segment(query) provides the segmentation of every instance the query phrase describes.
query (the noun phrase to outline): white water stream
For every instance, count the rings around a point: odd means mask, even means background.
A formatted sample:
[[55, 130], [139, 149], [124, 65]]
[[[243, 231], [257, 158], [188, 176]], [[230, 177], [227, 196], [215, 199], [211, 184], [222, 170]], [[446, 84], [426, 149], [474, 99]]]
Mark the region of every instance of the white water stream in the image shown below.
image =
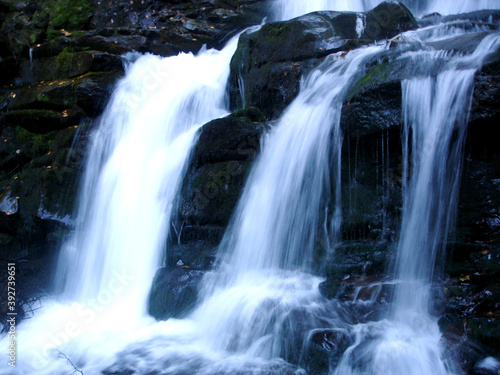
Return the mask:
[[68, 363], [58, 358], [59, 351], [70, 358], [76, 366], [92, 371], [127, 343], [127, 338], [133, 331], [152, 322], [146, 313], [146, 302], [153, 275], [161, 265], [174, 202], [198, 128], [210, 120], [227, 114], [226, 84], [229, 74], [229, 62], [236, 48], [238, 38], [234, 38], [222, 51], [201, 51], [198, 55], [184, 54], [169, 58], [161, 58], [153, 55], [133, 56], [138, 60], [126, 63], [126, 77], [120, 81], [92, 139], [84, 177], [76, 229], [73, 237], [62, 248], [55, 280], [63, 293], [58, 302], [44, 301], [47, 305], [36, 318], [28, 321], [20, 328], [18, 352], [23, 353], [16, 373], [32, 374], [34, 369], [43, 374], [67, 373]]
[[448, 233], [455, 216], [459, 183], [461, 174], [462, 148], [465, 137], [472, 96], [474, 74], [488, 56], [500, 48], [500, 35], [490, 35], [483, 40], [471, 56], [456, 56], [440, 51], [422, 51], [405, 54], [402, 58], [411, 58], [420, 68], [419, 76], [402, 82], [405, 128], [403, 140], [404, 168], [402, 179], [410, 181], [405, 186], [402, 226], [397, 247], [395, 296], [387, 320], [354, 326], [355, 342], [344, 354], [337, 368], [331, 370], [334, 375], [398, 375], [402, 374], [415, 375], [424, 374], [447, 375], [458, 374], [462, 372], [444, 353], [445, 343], [442, 339], [433, 306], [436, 288], [432, 284], [441, 266], [440, 261], [446, 247]]
[[[361, 12], [370, 10], [382, 2], [383, 0], [304, 0], [276, 0], [274, 4], [277, 19], [287, 20], [310, 12], [324, 10], [347, 11]], [[429, 0], [401, 0], [415, 15], [423, 15], [437, 12], [443, 15], [456, 14], [485, 9], [500, 9], [500, 2], [496, 0], [441, 0], [437, 1]]]

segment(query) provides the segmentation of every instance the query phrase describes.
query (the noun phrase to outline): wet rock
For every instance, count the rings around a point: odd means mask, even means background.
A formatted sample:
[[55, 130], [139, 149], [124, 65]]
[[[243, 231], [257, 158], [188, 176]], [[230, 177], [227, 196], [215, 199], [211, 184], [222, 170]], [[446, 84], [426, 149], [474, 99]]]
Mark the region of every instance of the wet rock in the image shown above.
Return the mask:
[[15, 110], [3, 113], [0, 119], [0, 123], [6, 126], [15, 127], [19, 125], [30, 131], [30, 132], [42, 134], [56, 130], [60, 130], [72, 125], [77, 125], [82, 117], [83, 113], [78, 107], [76, 107], [63, 112], [58, 112], [50, 110], [35, 109]]
[[[182, 236], [182, 231], [186, 228], [180, 227], [182, 228], [174, 228], [174, 232], [179, 234], [179, 242], [170, 246], [167, 256], [167, 266], [172, 267], [182, 267], [191, 270], [201, 270], [205, 271], [211, 269], [215, 261], [216, 249], [215, 245], [218, 244], [218, 241], [211, 241], [209, 237], [203, 240], [189, 239], [189, 236]], [[210, 243], [214, 243], [214, 245], [210, 247]]]
[[481, 10], [467, 13], [465, 18], [463, 14], [455, 15], [449, 15], [442, 18], [442, 22], [450, 22], [450, 21], [467, 19], [468, 21], [477, 22], [481, 22], [487, 24], [494, 24], [500, 21], [500, 10]]
[[[341, 51], [347, 51], [378, 39], [390, 38], [401, 32], [418, 27], [409, 10], [400, 4], [392, 3], [383, 3], [376, 8], [364, 14], [348, 12], [316, 12], [287, 21], [266, 24], [257, 32], [240, 37], [238, 48], [231, 62], [230, 92], [232, 108], [236, 108], [245, 105], [255, 105], [262, 109], [269, 118], [276, 118], [298, 93], [300, 77], [317, 65], [322, 57]], [[363, 29], [359, 29], [359, 21], [364, 25]]]
[[[346, 126], [345, 132], [346, 138], [343, 145], [341, 186], [342, 190], [342, 201], [345, 205], [342, 214], [341, 235], [344, 240], [355, 241], [372, 241], [391, 240], [395, 238], [401, 218], [402, 201], [401, 180], [401, 148], [400, 127], [387, 131], [381, 130], [362, 137], [357, 137], [361, 132], [358, 122], [352, 122], [352, 117], [347, 116], [341, 122], [341, 126]], [[376, 112], [369, 114], [365, 111], [366, 107], [360, 105], [359, 112], [366, 115], [365, 119], [371, 119], [375, 128], [378, 117]], [[333, 212], [335, 207], [331, 206], [329, 212]]]
[[403, 4], [396, 2], [383, 2], [372, 10], [367, 12], [366, 13], [365, 27], [363, 32], [363, 36], [372, 40], [376, 40], [389, 39], [405, 31], [417, 28], [417, 23], [410, 11]]
[[80, 77], [73, 83], [76, 99], [76, 104], [85, 111], [88, 116], [97, 116], [101, 114], [105, 107], [118, 80], [123, 74], [119, 72], [100, 72], [96, 73], [89, 73]]
[[385, 274], [393, 256], [393, 250], [390, 242], [350, 242], [344, 241], [336, 247], [334, 259], [330, 260], [326, 268], [327, 281], [320, 285], [320, 292], [327, 298], [332, 298], [336, 297], [348, 300], [353, 298], [357, 287], [374, 282], [374, 276], [379, 281]]
[[379, 133], [391, 129], [399, 129], [401, 125], [401, 84], [398, 76], [395, 72], [392, 65], [381, 63], [370, 68], [364, 76], [358, 80], [351, 90], [342, 109], [341, 126], [345, 133], [354, 138], [362, 137], [367, 135]]
[[8, 110], [33, 109], [61, 110], [70, 108], [76, 106], [76, 98], [74, 90], [72, 86], [72, 82], [68, 80], [59, 80], [33, 86], [25, 86], [18, 89], [12, 90], [4, 101]]
[[197, 298], [197, 290], [203, 274], [201, 271], [197, 271], [185, 269], [180, 264], [179, 268], [170, 269], [164, 268], [159, 269], [155, 276], [148, 301], [148, 313], [158, 320], [165, 320], [172, 317], [179, 318], [185, 315], [193, 308]]
[[188, 225], [217, 225], [224, 226], [228, 223], [240, 194], [253, 161], [260, 147], [260, 136], [264, 129], [263, 125], [258, 125], [243, 117], [228, 117], [221, 119], [215, 120], [205, 125], [201, 130], [198, 142], [193, 152], [192, 162], [183, 185], [179, 215], [180, 221]]
[[304, 360], [307, 373], [312, 375], [319, 374], [323, 374], [328, 372], [330, 368], [334, 368], [343, 353], [353, 342], [352, 338], [348, 331], [343, 329], [319, 329], [311, 332], [307, 346], [304, 352]]
[[479, 44], [485, 36], [489, 34], [488, 32], [479, 32], [475, 33], [467, 34], [446, 39], [433, 42], [429, 42], [428, 45], [437, 50], [456, 51], [466, 53], [473, 53], [476, 49]]

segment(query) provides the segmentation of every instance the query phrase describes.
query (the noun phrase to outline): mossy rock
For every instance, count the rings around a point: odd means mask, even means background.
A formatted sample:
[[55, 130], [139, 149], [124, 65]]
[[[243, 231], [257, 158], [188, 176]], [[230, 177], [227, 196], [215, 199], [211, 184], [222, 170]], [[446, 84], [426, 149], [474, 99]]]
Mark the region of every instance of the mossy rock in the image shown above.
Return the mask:
[[60, 109], [73, 108], [76, 104], [76, 97], [74, 89], [69, 81], [59, 81], [54, 85], [45, 90], [41, 90], [37, 97], [37, 102], [42, 106], [46, 108], [56, 109]]
[[76, 95], [77, 105], [85, 111], [88, 116], [97, 116], [102, 113], [113, 90], [119, 78], [121, 78], [123, 74], [122, 72], [91, 72], [79, 77], [74, 81], [73, 86]]
[[82, 117], [83, 114], [80, 108], [73, 108], [62, 112], [58, 112], [50, 110], [26, 109], [24, 110], [16, 110], [3, 113], [2, 117], [0, 117], [0, 123], [5, 126], [15, 127], [20, 126], [33, 133], [41, 134], [45, 134], [55, 130], [60, 130], [68, 127], [72, 125], [77, 125]]
[[400, 81], [395, 71], [395, 64], [391, 64], [387, 62], [382, 62], [384, 63], [377, 64], [371, 67], [352, 87], [349, 91], [347, 98], [349, 100], [355, 95], [362, 92], [372, 89], [378, 85], [386, 83], [388, 78], [392, 81]]
[[[399, 3], [386, 2], [369, 12], [364, 13], [324, 11], [315, 12], [287, 21], [276, 22], [264, 25], [260, 30], [251, 34], [244, 34], [240, 37], [237, 49], [231, 61], [230, 88], [231, 107], [235, 109], [244, 106], [256, 106], [262, 109], [268, 118], [276, 118], [298, 93], [300, 78], [318, 64], [322, 58], [330, 54], [342, 51], [346, 52], [379, 39], [393, 37], [402, 31], [417, 28], [417, 24], [408, 9]], [[359, 32], [358, 24], [361, 19], [366, 25], [364, 32]], [[273, 84], [274, 80], [280, 84]]]
[[41, 203], [42, 207], [49, 216], [56, 216], [60, 218], [71, 217], [74, 212], [77, 193], [78, 172], [71, 168], [62, 166], [49, 168], [51, 166], [47, 166], [45, 171], [41, 176], [41, 191], [43, 195]]
[[209, 225], [226, 226], [230, 219], [239, 197], [252, 164], [260, 148], [260, 137], [264, 129], [264, 125], [253, 123], [245, 117], [231, 116], [209, 122], [201, 128], [198, 142], [193, 151], [192, 161], [183, 184], [179, 213], [180, 222], [184, 221], [190, 225], [196, 225], [200, 226]]
[[73, 78], [80, 76], [90, 71], [94, 64], [94, 55], [91, 51], [77, 52], [72, 52], [70, 48], [66, 48], [56, 56], [46, 57], [35, 60], [32, 65], [28, 62], [23, 64], [24, 68], [30, 69], [34, 81], [50, 81]]
[[180, 268], [169, 269], [165, 268], [160, 268], [157, 272], [154, 278], [148, 301], [148, 313], [158, 320], [165, 320], [169, 318], [182, 318], [193, 308], [197, 300], [198, 286], [201, 280], [203, 273], [199, 271], [194, 271], [186, 269]]
[[241, 117], [246, 118], [251, 121], [257, 123], [262, 123], [266, 121], [266, 117], [265, 115], [259, 108], [251, 106], [252, 107], [247, 107], [243, 109], [238, 110], [232, 113], [229, 117], [230, 118], [237, 117]]
[[48, 15], [49, 25], [49, 29], [55, 29], [80, 30], [85, 28], [88, 24], [93, 14], [92, 3], [88, 0], [45, 0], [42, 5], [42, 11]]
[[55, 132], [50, 132], [46, 134], [38, 134], [32, 133], [24, 128], [20, 126], [16, 126], [15, 131], [15, 142], [19, 144], [24, 153], [29, 154], [32, 159], [39, 157], [46, 154], [53, 149], [54, 145], [54, 138]]
[[7, 109], [11, 110], [26, 109], [37, 109], [62, 110], [76, 106], [76, 96], [70, 80], [58, 80], [35, 86], [23, 87], [13, 91], [11, 95], [7, 98]]
[[241, 193], [247, 176], [250, 170], [250, 163], [232, 160], [226, 162], [206, 164], [192, 172], [188, 178], [189, 182], [183, 191], [183, 198], [184, 204], [181, 205], [181, 220], [200, 225], [212, 224], [213, 225], [227, 225], [232, 215], [237, 202]]
[[[68, 215], [72, 215], [76, 198], [78, 174], [73, 168], [67, 167], [55, 167], [46, 163], [43, 166], [31, 165], [8, 182], [14, 196], [19, 196], [19, 209], [23, 217], [24, 225], [29, 224], [33, 225], [35, 218], [39, 218], [42, 211], [47, 215], [52, 216], [64, 217]], [[47, 158], [48, 163], [55, 158]]]
[[91, 69], [93, 61], [93, 57], [91, 53], [85, 52], [72, 52], [65, 50], [58, 55], [56, 60], [57, 68], [57, 76], [61, 78], [70, 78], [74, 77], [79, 76], [86, 73]]

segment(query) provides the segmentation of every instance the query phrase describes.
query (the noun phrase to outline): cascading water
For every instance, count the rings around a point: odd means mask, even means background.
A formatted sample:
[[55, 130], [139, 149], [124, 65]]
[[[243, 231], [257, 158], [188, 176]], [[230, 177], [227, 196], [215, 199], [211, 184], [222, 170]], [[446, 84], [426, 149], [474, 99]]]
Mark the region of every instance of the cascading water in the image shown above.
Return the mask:
[[107, 356], [111, 357], [123, 343], [100, 340], [123, 331], [123, 326], [138, 327], [151, 320], [146, 315], [146, 300], [154, 273], [161, 264], [174, 201], [197, 130], [202, 124], [227, 113], [226, 85], [229, 74], [229, 62], [236, 48], [238, 38], [233, 38], [222, 51], [201, 51], [198, 55], [184, 54], [170, 58], [147, 55], [126, 64], [126, 76], [118, 85], [95, 133], [86, 167], [75, 234], [63, 247], [59, 261], [56, 284], [64, 291], [59, 303], [45, 307], [42, 315], [24, 325], [19, 350], [33, 355], [24, 362], [27, 374], [31, 365], [41, 373], [55, 373], [67, 371], [66, 362], [54, 360], [54, 348], [69, 356], [76, 365], [91, 369]]
[[[323, 10], [350, 11], [360, 12], [370, 10], [380, 3], [384, 0], [320, 0], [308, 1], [286, 0], [276, 0], [274, 4], [276, 19], [287, 20], [310, 12]], [[443, 0], [439, 1], [427, 0], [402, 0], [401, 2], [408, 6], [411, 11], [418, 15], [428, 14], [434, 12], [438, 12], [444, 15], [461, 13], [484, 9], [500, 9], [500, 3], [496, 0], [473, 0], [465, 1]]]
[[[117, 308], [140, 316], [144, 314], [151, 274], [160, 266], [173, 203], [196, 130], [204, 123], [227, 113], [225, 90], [226, 80], [229, 73], [228, 62], [234, 52], [237, 42], [235, 38], [223, 52], [207, 51], [196, 57], [190, 54], [182, 54], [174, 58], [164, 59], [151, 55], [143, 56], [128, 68], [127, 77], [119, 85], [102, 120], [91, 149], [84, 180], [77, 227], [74, 238], [65, 246], [59, 264], [59, 284], [64, 285], [66, 297], [81, 301], [96, 298], [102, 290], [111, 288], [117, 274], [125, 274], [133, 278], [134, 288], [123, 296], [115, 297], [120, 304]], [[132, 201], [129, 197], [141, 197]]]
[[455, 364], [443, 355], [443, 344], [437, 321], [432, 309], [435, 273], [439, 266], [439, 255], [446, 247], [448, 231], [453, 223], [461, 171], [462, 150], [471, 102], [474, 75], [488, 55], [497, 50], [500, 44], [500, 38], [497, 34], [485, 37], [472, 56], [456, 56], [438, 51], [427, 50], [409, 53], [413, 62], [418, 62], [419, 71], [416, 77], [402, 82], [405, 126], [403, 145], [405, 165], [403, 176], [404, 182], [409, 176], [409, 182], [405, 188], [402, 226], [397, 250], [395, 295], [388, 320], [354, 326], [356, 341], [345, 353], [339, 365], [333, 373], [337, 375], [371, 374], [375, 375], [422, 374], [450, 375], [460, 373]]
[[[299, 307], [309, 306], [308, 313], [313, 317], [315, 308], [321, 300], [318, 290], [319, 279], [302, 272], [310, 270], [320, 217], [320, 205], [323, 195], [323, 188], [331, 162], [326, 156], [331, 151], [334, 172], [336, 210], [340, 210], [340, 160], [342, 141], [340, 126], [340, 111], [346, 92], [363, 71], [364, 61], [385, 49], [378, 46], [353, 51], [343, 59], [338, 55], [332, 56], [303, 82], [300, 94], [288, 108], [266, 140], [262, 154], [259, 158], [250, 177], [234, 218], [221, 245], [221, 250], [226, 253], [221, 270], [208, 279], [207, 297], [194, 316], [203, 320], [211, 336], [216, 338], [216, 346], [221, 349], [235, 348], [240, 351], [251, 350], [254, 355], [269, 358], [281, 356], [283, 352], [280, 322], [271, 325], [273, 318], [282, 322]], [[337, 211], [333, 216], [334, 220], [341, 215]], [[338, 230], [338, 222], [332, 226]]]
[[[429, 303], [431, 299], [429, 294], [439, 252], [445, 246], [450, 223], [454, 218], [453, 210], [456, 205], [457, 186], [460, 176], [462, 155], [461, 148], [465, 135], [475, 70], [447, 70], [434, 77], [429, 76], [407, 80], [402, 83], [405, 121], [405, 137], [412, 133], [411, 152], [411, 162], [412, 170], [410, 183], [404, 194], [404, 214], [398, 249], [396, 277], [400, 282], [397, 288], [395, 312], [398, 320], [410, 320], [410, 313], [419, 315], [431, 313]], [[408, 147], [404, 156], [408, 157]]]

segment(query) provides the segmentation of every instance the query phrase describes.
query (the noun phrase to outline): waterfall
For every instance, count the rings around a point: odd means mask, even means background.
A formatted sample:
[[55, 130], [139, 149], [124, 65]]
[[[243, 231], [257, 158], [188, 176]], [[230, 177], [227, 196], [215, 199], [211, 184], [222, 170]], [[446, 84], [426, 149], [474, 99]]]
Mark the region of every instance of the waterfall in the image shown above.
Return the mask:
[[107, 107], [92, 135], [81, 192], [76, 228], [72, 237], [62, 248], [56, 275], [56, 284], [63, 292], [58, 303], [48, 304], [40, 315], [25, 324], [20, 341], [20, 353], [31, 353], [26, 362], [26, 368], [32, 367], [42, 373], [53, 373], [64, 370], [67, 364], [56, 360], [58, 351], [70, 356], [75, 364], [99, 363], [101, 359], [113, 356], [126, 340], [111, 343], [103, 338], [123, 332], [125, 327], [139, 327], [152, 320], [146, 315], [146, 301], [153, 275], [161, 265], [174, 202], [198, 128], [208, 121], [227, 114], [226, 84], [229, 76], [229, 62], [236, 48], [238, 37], [234, 37], [222, 51], [203, 50], [197, 55], [182, 53], [176, 57], [164, 58], [152, 55], [129, 55], [126, 64], [126, 76], [119, 82]]
[[[429, 76], [402, 81], [405, 124], [405, 143], [411, 129], [411, 163], [407, 162], [405, 169], [411, 164], [412, 170], [409, 186], [404, 194], [403, 222], [399, 240], [396, 277], [400, 282], [397, 291], [395, 310], [399, 319], [408, 320], [410, 314], [430, 314], [431, 288], [429, 284], [433, 282], [437, 259], [441, 249], [446, 246], [447, 233], [453, 220], [456, 203], [458, 183], [460, 179], [462, 154], [461, 149], [465, 136], [472, 91], [472, 85], [475, 69], [458, 71], [447, 70], [434, 77]], [[408, 154], [403, 158], [407, 160]]]
[[484, 38], [472, 55], [468, 56], [453, 55], [425, 50], [404, 55], [402, 58], [411, 58], [418, 65], [417, 77], [402, 81], [403, 101], [403, 112], [405, 125], [403, 139], [404, 179], [409, 178], [409, 183], [405, 184], [402, 226], [397, 247], [396, 268], [396, 290], [391, 314], [387, 320], [354, 326], [356, 341], [345, 353], [338, 367], [332, 372], [336, 375], [352, 375], [371, 374], [376, 375], [421, 374], [452, 375], [460, 372], [448, 358], [444, 357], [440, 331], [432, 307], [434, 289], [432, 284], [440, 267], [440, 257], [446, 247], [448, 231], [454, 220], [461, 171], [462, 153], [472, 96], [474, 74], [481, 66], [489, 54], [495, 52], [500, 45], [500, 36], [491, 35]]
[[[380, 45], [353, 51], [344, 58], [339, 54], [330, 56], [327, 61], [304, 80], [300, 93], [282, 116], [265, 141], [263, 150], [250, 176], [231, 225], [228, 229], [220, 249], [225, 255], [221, 269], [206, 280], [206, 299], [195, 314], [196, 318], [202, 319], [219, 349], [234, 347], [240, 351], [251, 350], [254, 354], [268, 358], [279, 357], [282, 351], [279, 332], [269, 332], [273, 318], [282, 319], [292, 313], [296, 307], [309, 305], [311, 314], [320, 299], [317, 287], [320, 280], [304, 273], [311, 270], [315, 242], [320, 224], [320, 208], [325, 180], [328, 176], [328, 170], [332, 166], [335, 197], [334, 227], [338, 231], [340, 211], [340, 162], [342, 142], [342, 134], [340, 128], [340, 110], [347, 90], [363, 72], [365, 61], [385, 49]], [[327, 155], [331, 155], [331, 165]]]
[[66, 298], [81, 301], [98, 298], [102, 291], [111, 288], [118, 274], [127, 274], [134, 286], [133, 290], [115, 298], [119, 305], [117, 309], [132, 313], [135, 308], [137, 317], [145, 313], [146, 299], [152, 275], [161, 264], [173, 204], [196, 131], [204, 123], [227, 113], [225, 88], [229, 70], [228, 62], [235, 50], [237, 38], [222, 52], [206, 51], [197, 56], [186, 54], [164, 59], [151, 55], [142, 56], [127, 68], [127, 75], [119, 84], [101, 120], [89, 153], [80, 201], [78, 223], [74, 237], [64, 248], [59, 262], [58, 283], [64, 286]]
[[[276, 19], [287, 20], [310, 12], [323, 10], [346, 11], [351, 11], [360, 12], [370, 10], [380, 3], [384, 0], [322, 0], [308, 1], [286, 0], [276, 0], [274, 4]], [[496, 0], [470, 0], [466, 1], [442, 0], [438, 1], [428, 0], [401, 0], [415, 15], [423, 15], [435, 12], [445, 15], [462, 13], [485, 9], [500, 9], [500, 3]]]

